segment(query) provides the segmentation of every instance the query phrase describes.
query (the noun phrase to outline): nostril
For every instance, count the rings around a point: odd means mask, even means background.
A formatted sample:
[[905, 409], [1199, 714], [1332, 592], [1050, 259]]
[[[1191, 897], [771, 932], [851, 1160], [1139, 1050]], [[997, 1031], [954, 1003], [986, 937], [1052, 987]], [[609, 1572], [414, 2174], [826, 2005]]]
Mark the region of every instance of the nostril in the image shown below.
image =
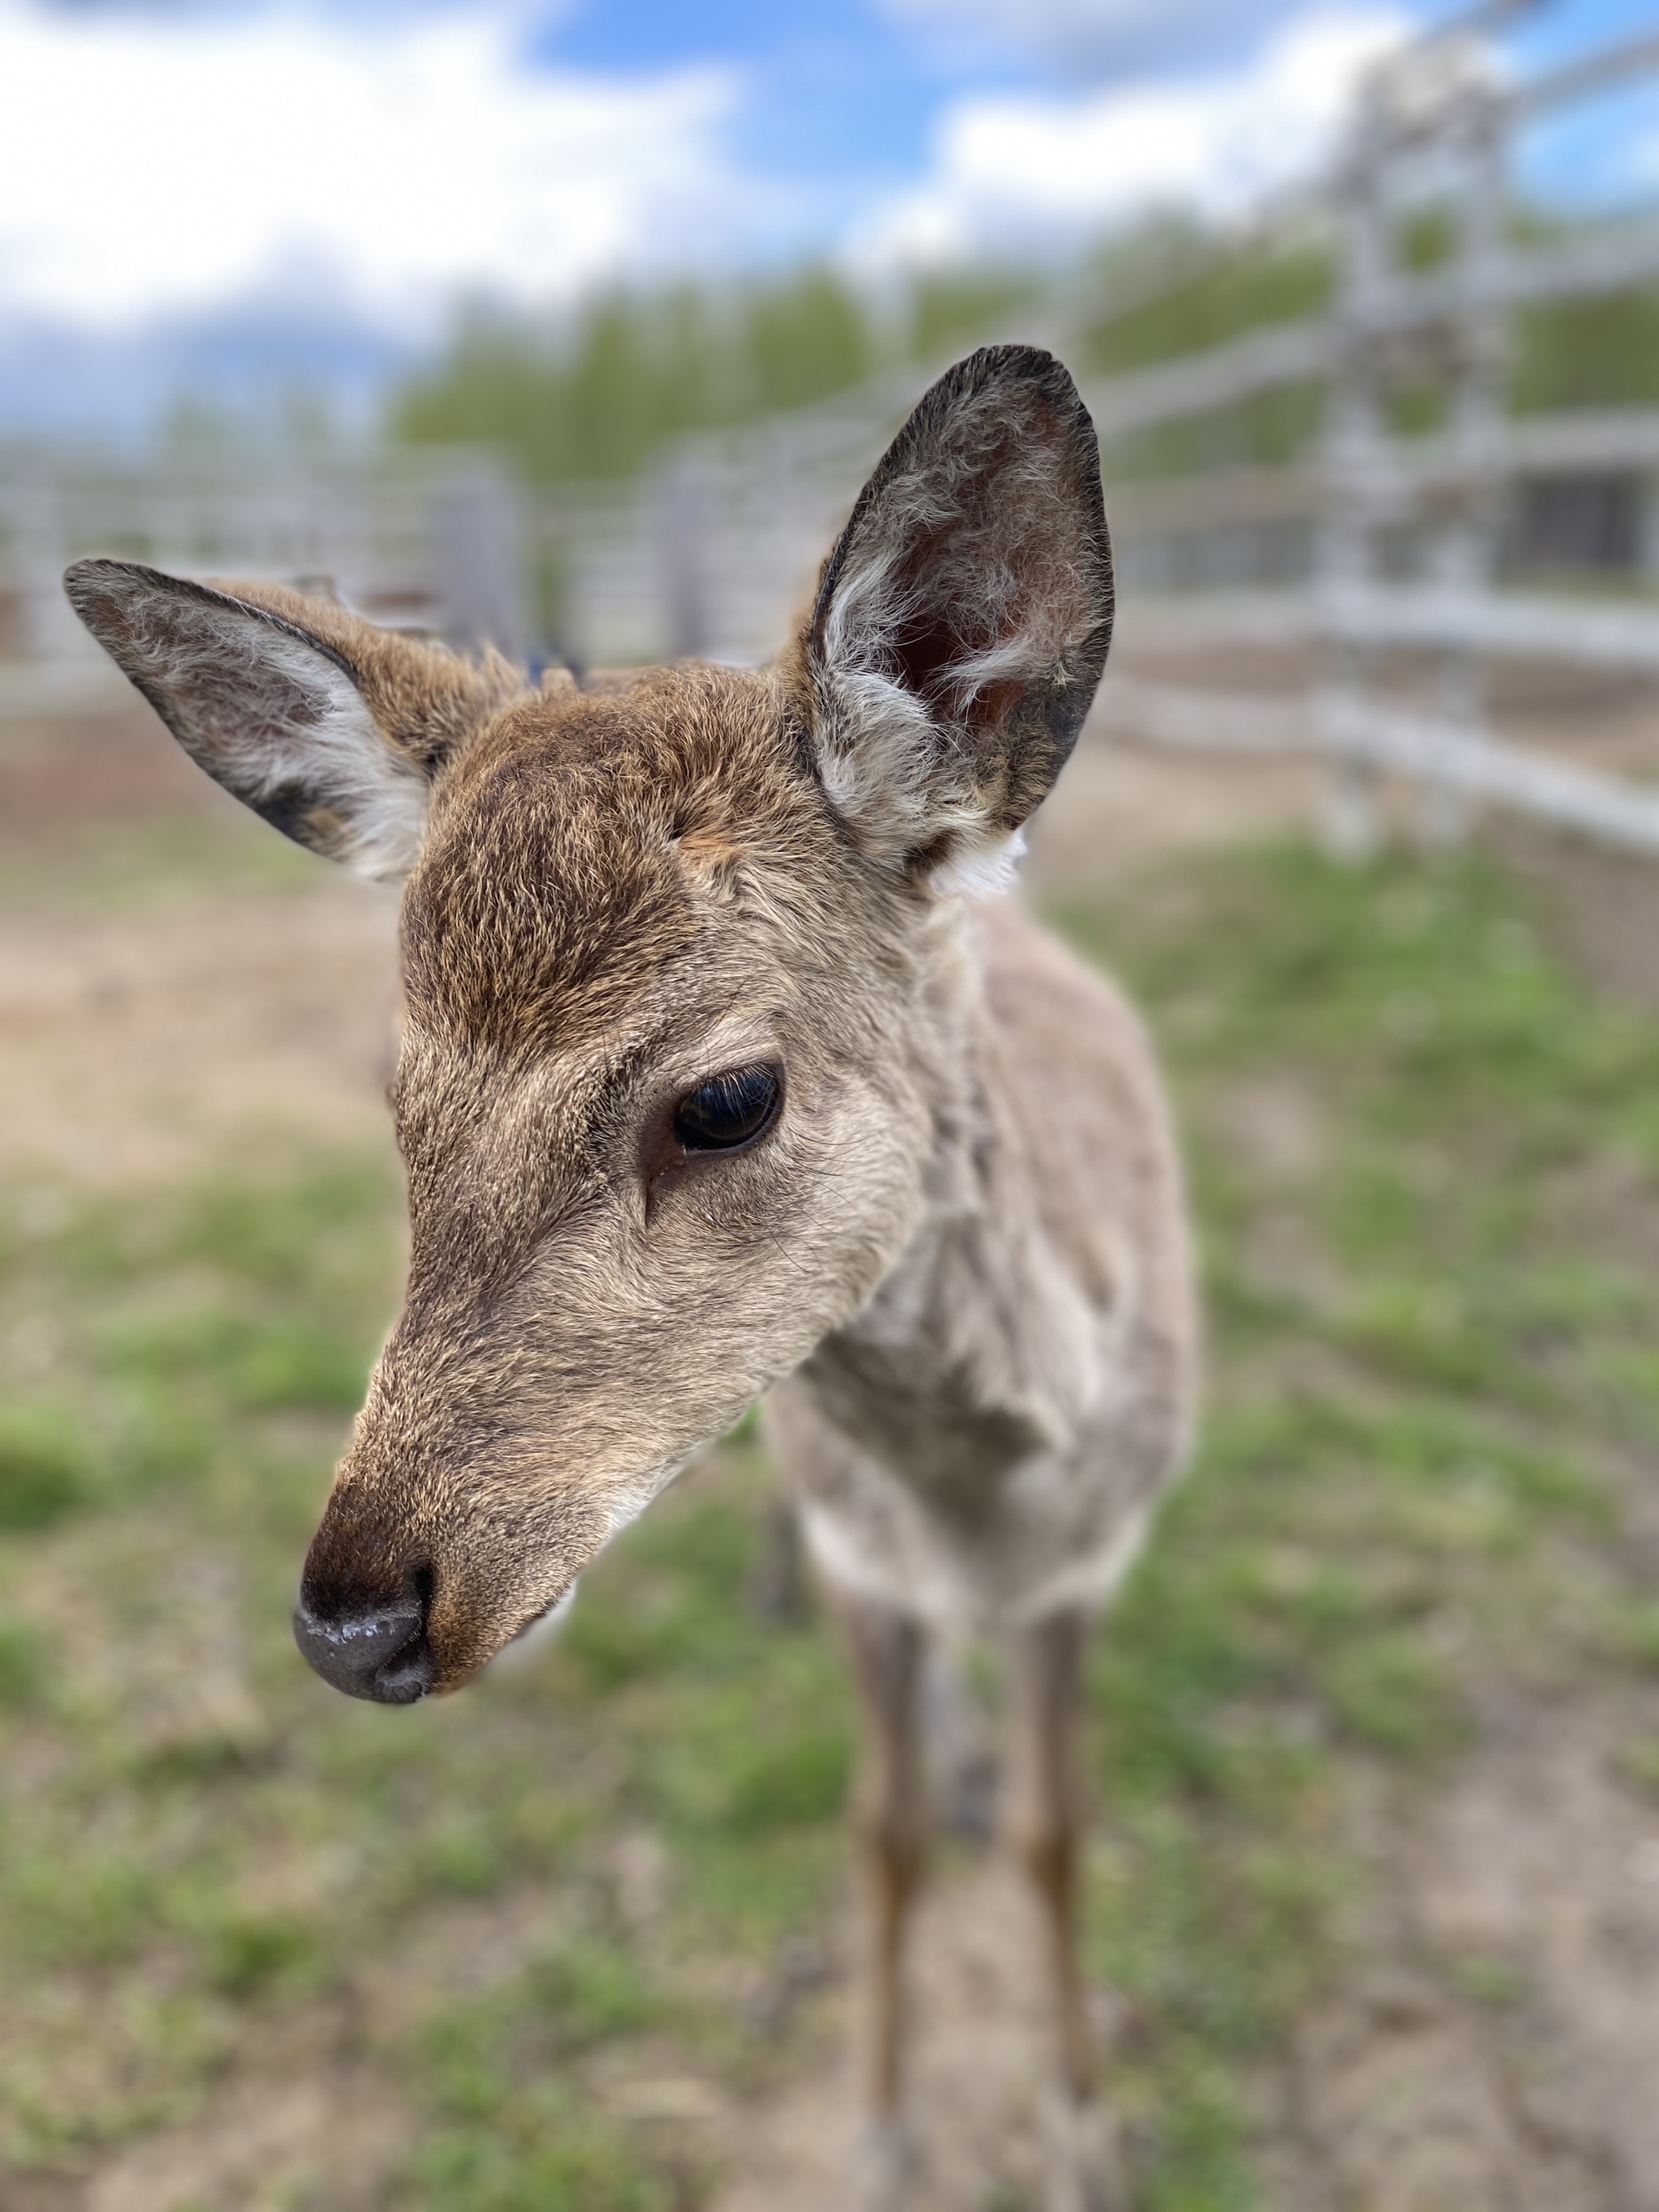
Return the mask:
[[303, 1593], [293, 1619], [296, 1644], [314, 1670], [333, 1686], [351, 1696], [390, 1704], [412, 1703], [429, 1692], [435, 1678], [435, 1662], [425, 1632], [433, 1581], [429, 1568], [410, 1576], [410, 1594], [390, 1604], [336, 1607], [309, 1602]]

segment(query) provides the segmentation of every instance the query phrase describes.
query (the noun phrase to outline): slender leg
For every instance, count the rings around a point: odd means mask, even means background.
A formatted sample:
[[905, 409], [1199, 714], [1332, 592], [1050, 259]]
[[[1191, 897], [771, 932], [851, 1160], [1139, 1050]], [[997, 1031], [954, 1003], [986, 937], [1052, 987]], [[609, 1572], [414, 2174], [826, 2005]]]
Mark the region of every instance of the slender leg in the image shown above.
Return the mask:
[[1078, 1881], [1083, 1810], [1077, 1758], [1084, 1657], [1091, 1620], [1084, 1612], [1053, 1615], [1020, 1632], [1012, 1651], [1011, 1772], [1007, 1817], [1008, 1834], [1034, 1885], [1046, 1927], [1058, 2033], [1059, 2091], [1049, 2119], [1048, 2205], [1056, 2212], [1096, 2212], [1116, 2201], [1114, 2167], [1103, 2115], [1095, 2105], [1097, 2069], [1079, 1954]]
[[1094, 2061], [1078, 1959], [1077, 1867], [1081, 1816], [1076, 1753], [1082, 1662], [1090, 1623], [1082, 1613], [1066, 1613], [1048, 1618], [1020, 1632], [1013, 1650], [1009, 1835], [1036, 1890], [1048, 1936], [1050, 1970], [1056, 2003], [1062, 2081], [1074, 2098], [1087, 2099], [1095, 2086]]
[[917, 1624], [896, 1612], [857, 1600], [837, 1600], [864, 1710], [866, 1729], [854, 1815], [866, 1896], [866, 2006], [864, 2090], [872, 2154], [888, 2170], [882, 2182], [872, 2178], [872, 2197], [879, 2198], [884, 2185], [895, 2203], [902, 2181], [903, 2142], [900, 2122], [904, 2026], [902, 1966], [905, 1924], [922, 1872], [929, 1822], [918, 1713], [924, 1642]]

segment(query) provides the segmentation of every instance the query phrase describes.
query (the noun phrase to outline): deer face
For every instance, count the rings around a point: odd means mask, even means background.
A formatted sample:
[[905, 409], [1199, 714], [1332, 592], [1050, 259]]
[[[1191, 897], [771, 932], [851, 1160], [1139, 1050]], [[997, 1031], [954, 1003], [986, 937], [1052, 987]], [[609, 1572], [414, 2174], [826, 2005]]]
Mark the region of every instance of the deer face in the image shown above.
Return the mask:
[[779, 672], [666, 671], [593, 694], [565, 681], [528, 696], [514, 672], [379, 634], [339, 610], [272, 590], [216, 592], [114, 562], [82, 562], [68, 580], [76, 608], [209, 772], [299, 841], [380, 873], [404, 874], [404, 1024], [392, 1102], [407, 1173], [412, 1241], [408, 1289], [307, 1561], [295, 1631], [318, 1671], [349, 1693], [399, 1703], [457, 1685], [562, 1597], [592, 1555], [683, 1464], [872, 1295], [916, 1225], [934, 1133], [945, 905], [952, 880], [996, 857], [1054, 778], [1091, 697], [1109, 633], [1110, 581], [1091, 432], [1067, 377], [1044, 356], [1002, 349], [965, 363], [930, 395], [874, 477], [828, 566], [811, 629]]
[[[409, 1291], [306, 1569], [305, 1607], [319, 1625], [423, 1604], [431, 1685], [453, 1684], [561, 1596], [587, 1559], [676, 1470], [872, 1292], [910, 1228], [928, 1133], [924, 1096], [892, 1030], [901, 998], [877, 969], [904, 951], [903, 919], [853, 865], [798, 754], [792, 763], [780, 689], [768, 678], [688, 671], [613, 697], [531, 703], [508, 714], [445, 789], [404, 901], [405, 1024], [392, 1102], [408, 1176], [412, 1242]], [[377, 1692], [421, 1686], [407, 1656]]]

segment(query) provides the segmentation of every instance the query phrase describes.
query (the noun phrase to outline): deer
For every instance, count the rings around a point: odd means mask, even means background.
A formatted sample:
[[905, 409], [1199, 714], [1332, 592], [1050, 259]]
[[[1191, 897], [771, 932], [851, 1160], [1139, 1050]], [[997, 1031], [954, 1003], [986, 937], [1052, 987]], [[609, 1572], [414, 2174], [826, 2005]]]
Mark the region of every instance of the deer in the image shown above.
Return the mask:
[[1079, 1946], [1083, 1668], [1091, 1629], [1133, 1566], [1191, 1438], [1200, 1351], [1182, 1172], [1162, 1079], [1138, 1013], [1010, 895], [1027, 824], [1072, 752], [1104, 668], [1114, 619], [1114, 574], [1093, 425], [1069, 373], [1043, 350], [999, 344], [958, 362], [927, 392], [857, 497], [794, 642], [768, 668], [702, 665], [531, 679], [490, 649], [468, 658], [275, 584], [199, 583], [112, 558], [78, 561], [65, 576], [74, 609], [201, 768], [289, 838], [378, 878], [400, 880], [401, 1031], [390, 1095], [410, 1225], [406, 1290], [305, 1560], [294, 1630], [305, 1658], [337, 1690], [392, 1705], [454, 1692], [567, 1600], [581, 1572], [696, 1455], [763, 1399], [772, 1444], [855, 1680], [863, 1734], [853, 1815], [864, 1904], [861, 2197], [870, 2209], [913, 2203], [917, 2167], [905, 2100], [905, 1939], [933, 1826], [923, 1686], [928, 1652], [963, 1636], [995, 1639], [1007, 1666], [1002, 1828], [1030, 1881], [1054, 2021], [1043, 2185], [1053, 2212], [1121, 2202]]

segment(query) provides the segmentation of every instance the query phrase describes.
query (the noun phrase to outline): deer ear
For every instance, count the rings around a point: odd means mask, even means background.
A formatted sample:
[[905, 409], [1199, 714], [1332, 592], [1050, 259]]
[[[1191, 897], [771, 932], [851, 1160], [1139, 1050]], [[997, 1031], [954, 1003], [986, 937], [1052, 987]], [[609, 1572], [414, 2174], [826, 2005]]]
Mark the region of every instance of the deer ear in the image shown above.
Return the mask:
[[987, 347], [955, 367], [927, 393], [866, 486], [826, 566], [805, 643], [817, 756], [827, 793], [868, 851], [929, 872], [939, 888], [971, 888], [998, 880], [1018, 850], [1018, 831], [1051, 787], [1073, 747], [1103, 669], [1113, 623], [1112, 569], [1093, 426], [1068, 373], [1050, 355], [1028, 347]]
[[72, 565], [64, 588], [79, 617], [151, 704], [191, 758], [233, 794], [296, 842], [377, 878], [400, 878], [412, 867], [422, 844], [433, 779], [445, 760], [489, 714], [526, 687], [518, 672], [494, 656], [477, 666], [441, 648], [378, 629], [332, 603], [270, 586], [209, 587], [132, 563], [94, 558]]

